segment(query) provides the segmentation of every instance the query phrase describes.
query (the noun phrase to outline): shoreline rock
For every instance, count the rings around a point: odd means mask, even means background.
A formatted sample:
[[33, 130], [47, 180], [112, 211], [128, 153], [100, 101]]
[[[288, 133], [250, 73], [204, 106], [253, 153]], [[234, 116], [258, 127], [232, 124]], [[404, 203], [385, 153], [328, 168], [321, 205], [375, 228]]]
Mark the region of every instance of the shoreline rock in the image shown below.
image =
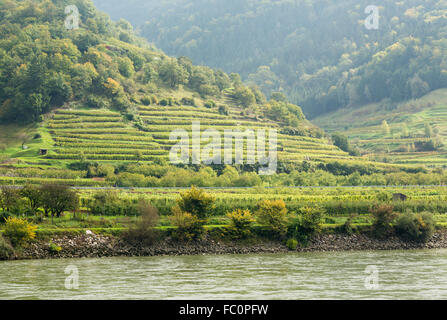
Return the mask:
[[[92, 258], [126, 256], [130, 257], [141, 256], [165, 256], [198, 255], [241, 254], [274, 253], [281, 253], [290, 252], [284, 243], [279, 241], [269, 241], [265, 240], [254, 243], [221, 242], [208, 239], [190, 243], [179, 243], [169, 239], [162, 240], [151, 246], [140, 246], [130, 245], [115, 237], [92, 234], [74, 236], [56, 236], [51, 239], [35, 241], [22, 251], [16, 259], [45, 259], [68, 258]], [[341, 234], [320, 234], [313, 237], [305, 247], [298, 247], [296, 252], [319, 252], [342, 251], [389, 250], [430, 249], [447, 248], [447, 231], [437, 231], [427, 243], [406, 242], [396, 237], [392, 237], [384, 240], [376, 239], [364, 234], [345, 235]], [[58, 252], [51, 248], [50, 243], [63, 249]]]

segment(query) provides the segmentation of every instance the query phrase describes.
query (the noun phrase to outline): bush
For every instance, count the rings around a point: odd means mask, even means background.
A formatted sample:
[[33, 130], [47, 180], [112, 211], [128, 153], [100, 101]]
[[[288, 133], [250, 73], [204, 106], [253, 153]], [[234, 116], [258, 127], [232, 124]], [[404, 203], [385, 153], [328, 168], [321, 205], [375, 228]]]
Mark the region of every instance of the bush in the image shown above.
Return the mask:
[[189, 190], [180, 194], [180, 199], [177, 200], [177, 203], [181, 211], [185, 212], [190, 213], [195, 216], [201, 220], [206, 220], [209, 215], [214, 207], [215, 198], [211, 195], [205, 192], [201, 189], [199, 189], [194, 186]]
[[352, 226], [352, 222], [353, 220], [356, 216], [356, 214], [352, 214], [341, 227], [337, 227], [337, 231], [343, 233], [350, 235], [354, 233], [354, 230]]
[[4, 229], [4, 234], [11, 242], [14, 247], [18, 246], [22, 246], [32, 240], [36, 237], [36, 232], [37, 226], [34, 225], [23, 219], [13, 217], [9, 217], [6, 221]]
[[129, 230], [123, 234], [123, 240], [133, 245], [138, 244], [145, 246], [153, 244], [157, 238], [157, 233], [154, 228], [158, 225], [159, 219], [159, 215], [158, 210], [151, 205], [148, 201], [144, 200], [140, 200], [138, 207], [138, 211], [141, 216], [140, 220], [137, 223], [134, 227], [129, 228]]
[[2, 211], [1, 213], [0, 211], [0, 225], [6, 223], [6, 221], [10, 216], [11, 218], [11, 214], [10, 213], [6, 211]]
[[427, 212], [423, 213], [415, 213], [409, 212], [402, 215], [397, 219], [395, 227], [396, 231], [399, 236], [405, 240], [415, 241], [420, 242], [426, 242], [430, 239], [434, 232], [435, 228], [435, 222], [433, 218], [433, 215]]
[[207, 108], [213, 108], [217, 105], [216, 104], [213, 100], [209, 100], [205, 102], [204, 106]]
[[181, 99], [181, 104], [182, 104], [186, 106], [194, 106], [196, 105], [195, 100], [196, 99], [192, 98], [185, 97]]
[[229, 115], [229, 111], [228, 107], [222, 105], [220, 106], [219, 106], [218, 110], [219, 114], [224, 115]]
[[322, 210], [319, 208], [305, 207], [301, 209], [300, 222], [300, 226], [301, 232], [302, 232], [308, 235], [312, 235], [321, 231], [321, 227], [323, 215]]
[[294, 239], [298, 239], [301, 243], [306, 244], [310, 236], [321, 231], [322, 217], [323, 217], [322, 210], [318, 208], [305, 207], [300, 209], [300, 213], [292, 222], [288, 227], [288, 236]]
[[11, 245], [7, 240], [3, 238], [1, 234], [0, 235], [0, 260], [7, 260], [11, 259], [14, 255], [14, 250]]
[[258, 223], [265, 225], [271, 228], [275, 233], [282, 234], [287, 230], [287, 215], [288, 211], [283, 200], [264, 200], [258, 203], [256, 213]]
[[294, 251], [296, 250], [298, 246], [298, 242], [297, 240], [292, 238], [287, 241], [286, 246], [287, 246], [289, 250]]
[[374, 218], [374, 221], [372, 226], [374, 235], [379, 238], [383, 238], [388, 236], [392, 234], [394, 229], [391, 223], [398, 217], [398, 213], [394, 212], [394, 207], [390, 205], [377, 205], [370, 211]]
[[227, 228], [232, 237], [236, 239], [244, 239], [249, 237], [251, 233], [251, 226], [255, 221], [250, 211], [248, 210], [237, 209], [226, 215], [230, 220], [230, 226]]
[[56, 243], [50, 242], [49, 245], [48, 249], [51, 253], [56, 254], [62, 251], [62, 247], [55, 244]]
[[182, 211], [179, 207], [173, 207], [173, 214], [170, 218], [172, 224], [178, 228], [172, 234], [173, 238], [179, 241], [190, 242], [188, 241], [196, 240], [202, 238], [204, 231], [204, 225], [202, 220], [195, 216], [190, 213]]
[[147, 96], [145, 96], [141, 98], [140, 101], [143, 105], [148, 106], [150, 105], [152, 101], [151, 97]]

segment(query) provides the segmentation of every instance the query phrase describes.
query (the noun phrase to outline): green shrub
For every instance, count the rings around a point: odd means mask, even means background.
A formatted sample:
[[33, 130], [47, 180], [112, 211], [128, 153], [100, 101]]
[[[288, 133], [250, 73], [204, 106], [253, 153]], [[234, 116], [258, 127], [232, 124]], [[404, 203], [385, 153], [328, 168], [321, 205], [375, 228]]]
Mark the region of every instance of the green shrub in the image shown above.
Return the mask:
[[151, 97], [147, 96], [145, 96], [141, 98], [140, 101], [143, 105], [148, 106], [150, 105], [152, 101]]
[[55, 244], [51, 241], [48, 248], [51, 253], [56, 254], [62, 251], [62, 247], [59, 246]]
[[356, 216], [356, 214], [352, 214], [346, 221], [344, 224], [336, 228], [336, 231], [350, 235], [354, 233], [354, 230], [352, 226], [352, 222], [353, 220]]
[[173, 214], [170, 218], [172, 225], [177, 227], [172, 234], [173, 238], [179, 241], [187, 242], [200, 239], [204, 234], [205, 231], [203, 221], [198, 218], [190, 213], [182, 211], [179, 207], [173, 207]]
[[159, 219], [159, 215], [158, 210], [151, 205], [151, 203], [145, 200], [140, 200], [138, 206], [138, 212], [141, 217], [134, 227], [129, 228], [128, 232], [124, 232], [122, 236], [123, 240], [133, 245], [140, 244], [144, 246], [152, 245], [157, 238], [158, 233], [154, 228], [158, 225]]
[[323, 215], [323, 211], [319, 208], [309, 207], [305, 207], [301, 209], [300, 220], [300, 231], [308, 235], [312, 235], [321, 231], [321, 227]]
[[248, 238], [251, 233], [251, 226], [255, 221], [250, 211], [248, 210], [237, 209], [226, 215], [230, 220], [230, 224], [228, 230], [232, 237], [237, 239], [241, 239]]
[[206, 220], [210, 214], [214, 207], [215, 198], [201, 189], [199, 189], [193, 186], [190, 190], [180, 193], [180, 199], [177, 200], [177, 203], [181, 211], [189, 213], [201, 220]]
[[2, 235], [0, 233], [0, 260], [7, 260], [11, 259], [14, 255], [14, 250], [10, 243], [5, 239], [4, 239]]
[[434, 232], [435, 228], [435, 222], [433, 218], [433, 215], [427, 212], [421, 213], [417, 213], [407, 212], [407, 213], [400, 215], [396, 222], [395, 228], [398, 235], [405, 240], [415, 241], [420, 242], [426, 242], [430, 239]]
[[10, 216], [11, 218], [11, 214], [10, 213], [6, 211], [2, 211], [1, 213], [0, 211], [0, 225], [6, 223], [6, 221]]
[[205, 102], [204, 106], [207, 108], [213, 108], [217, 105], [216, 104], [213, 100], [209, 100]]
[[270, 227], [275, 232], [279, 234], [285, 233], [287, 229], [287, 215], [288, 211], [283, 200], [264, 200], [259, 202], [257, 206], [256, 215], [258, 223]]
[[378, 205], [371, 209], [371, 213], [374, 217], [374, 221], [372, 227], [373, 233], [376, 237], [380, 238], [384, 238], [391, 235], [393, 233], [394, 229], [392, 225], [393, 221], [398, 217], [398, 213], [394, 212], [394, 207], [390, 205]]
[[11, 242], [13, 246], [23, 246], [35, 238], [37, 226], [30, 223], [27, 220], [13, 217], [9, 217], [6, 221], [4, 228], [4, 234]]
[[299, 242], [295, 239], [292, 238], [288, 240], [286, 244], [289, 250], [294, 251], [297, 249], [299, 243], [297, 243]]
[[224, 115], [229, 115], [229, 111], [228, 107], [227, 107], [223, 105], [219, 106], [218, 110], [219, 114]]
[[321, 208], [304, 207], [299, 209], [300, 214], [293, 219], [289, 225], [287, 231], [289, 237], [294, 239], [298, 239], [302, 244], [306, 244], [311, 236], [321, 231], [322, 218], [323, 216]]
[[197, 105], [195, 104], [195, 100], [196, 99], [192, 98], [185, 97], [181, 99], [181, 104], [185, 105], [186, 106], [193, 106]]

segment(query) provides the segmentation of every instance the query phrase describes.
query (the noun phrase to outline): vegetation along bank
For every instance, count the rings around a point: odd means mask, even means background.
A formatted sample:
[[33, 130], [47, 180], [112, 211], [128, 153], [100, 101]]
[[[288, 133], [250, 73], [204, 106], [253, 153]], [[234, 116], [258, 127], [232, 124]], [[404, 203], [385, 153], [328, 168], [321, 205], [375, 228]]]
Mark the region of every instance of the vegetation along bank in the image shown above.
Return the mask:
[[28, 185], [20, 189], [4, 187], [1, 191], [0, 260], [19, 259], [126, 256], [270, 253], [296, 251], [385, 250], [394, 249], [447, 248], [447, 230], [444, 218], [444, 206], [447, 190], [442, 187], [419, 188], [401, 190], [405, 195], [394, 190], [375, 188], [366, 189], [361, 187], [344, 191], [323, 189], [247, 190], [236, 190], [226, 189], [205, 191], [196, 187], [182, 191], [131, 191], [124, 195], [110, 190], [98, 191], [76, 191], [65, 186], [49, 185], [38, 186]]

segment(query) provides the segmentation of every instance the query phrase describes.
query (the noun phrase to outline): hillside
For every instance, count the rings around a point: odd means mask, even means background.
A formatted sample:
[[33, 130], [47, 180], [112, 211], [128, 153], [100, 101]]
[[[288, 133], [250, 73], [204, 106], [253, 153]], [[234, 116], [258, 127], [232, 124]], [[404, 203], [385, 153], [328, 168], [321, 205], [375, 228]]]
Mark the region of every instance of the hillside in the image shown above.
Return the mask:
[[[116, 23], [95, 9], [90, 1], [79, 0], [75, 3], [80, 13], [79, 29], [66, 29], [64, 9], [67, 1], [37, 1], [8, 1], [2, 3], [0, 30], [3, 36], [0, 42], [0, 89], [1, 150], [0, 184], [49, 183], [61, 183], [78, 186], [165, 187], [204, 186], [352, 185], [371, 185], [405, 183], [413, 179], [411, 174], [425, 172], [429, 183], [438, 183], [439, 179], [423, 168], [412, 165], [398, 165], [374, 162], [369, 157], [359, 157], [338, 148], [324, 132], [306, 119], [300, 107], [288, 102], [282, 93], [272, 94], [269, 100], [256, 88], [244, 86], [238, 73], [229, 75], [222, 71], [195, 65], [186, 57], [172, 58], [135, 36], [130, 25], [122, 20]], [[174, 130], [184, 129], [190, 136], [192, 121], [200, 121], [201, 132], [211, 128], [222, 134], [225, 130], [234, 129], [240, 131], [276, 128], [278, 133], [278, 165], [276, 174], [269, 176], [258, 175], [260, 164], [247, 164], [247, 146], [243, 144], [243, 164], [235, 164], [235, 152], [233, 148], [233, 165], [173, 164], [169, 157], [172, 146], [177, 142], [169, 137]], [[202, 147], [212, 142], [205, 139], [201, 141]], [[191, 143], [186, 147], [189, 155], [193, 147]], [[241, 138], [235, 137], [234, 142], [241, 142]], [[217, 146], [223, 148], [223, 140]]]
[[366, 0], [352, 0], [337, 2], [326, 0], [307, 1], [303, 0], [289, 1], [241, 0], [234, 1], [176, 0], [159, 1], [153, 0], [135, 0], [123, 2], [112, 0], [95, 0], [96, 4], [115, 19], [126, 18], [141, 30], [141, 34], [169, 54], [177, 56], [187, 55], [196, 63], [222, 68], [226, 71], [240, 73], [246, 82], [258, 85], [268, 96], [272, 91], [283, 90], [291, 101], [301, 106], [308, 117], [312, 118], [341, 108], [361, 106], [388, 98], [395, 102], [418, 98], [433, 90], [447, 87], [446, 46], [445, 36], [447, 29], [447, 3], [443, 0], [412, 0], [406, 1], [386, 0], [379, 3], [379, 30], [367, 30], [364, 23], [367, 16], [364, 9], [372, 3]]
[[447, 167], [447, 130], [446, 126], [447, 120], [447, 89], [441, 89], [432, 92], [418, 99], [397, 104], [385, 103], [370, 104], [359, 108], [343, 109], [317, 118], [313, 121], [330, 132], [340, 132], [348, 136], [352, 143], [366, 152], [372, 158], [377, 160], [395, 163], [424, 165], [430, 167]]

